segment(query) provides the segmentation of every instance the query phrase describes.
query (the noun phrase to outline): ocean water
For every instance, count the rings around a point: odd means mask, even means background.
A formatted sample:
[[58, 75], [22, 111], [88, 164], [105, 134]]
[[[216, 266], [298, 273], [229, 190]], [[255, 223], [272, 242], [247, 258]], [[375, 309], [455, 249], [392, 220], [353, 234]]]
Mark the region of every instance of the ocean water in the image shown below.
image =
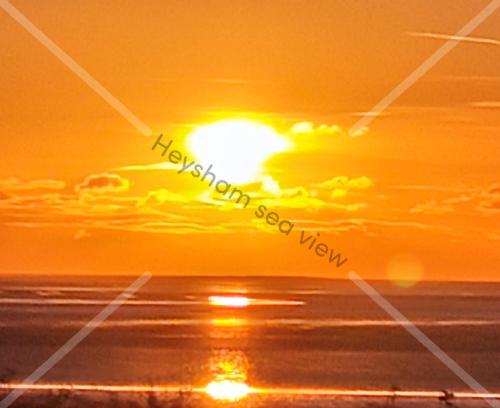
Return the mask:
[[[131, 301], [120, 308], [75, 349], [43, 377], [42, 382], [114, 384], [184, 384], [203, 387], [220, 374], [221, 362], [230, 362], [236, 377], [255, 387], [274, 387], [390, 389], [394, 386], [415, 390], [469, 390], [461, 380], [349, 281], [293, 278], [154, 278]], [[0, 379], [13, 382], [22, 380], [41, 364], [125, 288], [135, 278], [1, 278], [0, 283]], [[482, 385], [492, 392], [500, 392], [500, 286], [495, 284], [421, 283], [410, 289], [399, 288], [389, 283], [372, 282], [376, 288]], [[216, 306], [209, 301], [211, 296], [238, 296], [250, 299], [248, 306], [238, 307]]]

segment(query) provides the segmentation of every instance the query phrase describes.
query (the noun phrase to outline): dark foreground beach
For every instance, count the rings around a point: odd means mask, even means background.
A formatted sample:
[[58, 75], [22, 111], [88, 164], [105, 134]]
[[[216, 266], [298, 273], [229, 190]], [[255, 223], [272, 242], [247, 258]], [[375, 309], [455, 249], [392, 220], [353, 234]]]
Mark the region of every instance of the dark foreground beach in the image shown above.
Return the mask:
[[438, 399], [374, 397], [299, 396], [267, 395], [250, 395], [242, 400], [226, 402], [217, 401], [206, 395], [186, 392], [178, 393], [137, 393], [67, 392], [29, 392], [11, 406], [19, 408], [30, 408], [34, 407], [45, 408], [61, 407], [66, 408], [214, 408], [222, 407], [229, 408], [286, 408], [290, 407], [305, 408], [333, 408], [388, 407], [415, 408], [452, 406], [459, 407], [482, 408], [491, 407], [485, 400], [453, 399], [446, 402]]

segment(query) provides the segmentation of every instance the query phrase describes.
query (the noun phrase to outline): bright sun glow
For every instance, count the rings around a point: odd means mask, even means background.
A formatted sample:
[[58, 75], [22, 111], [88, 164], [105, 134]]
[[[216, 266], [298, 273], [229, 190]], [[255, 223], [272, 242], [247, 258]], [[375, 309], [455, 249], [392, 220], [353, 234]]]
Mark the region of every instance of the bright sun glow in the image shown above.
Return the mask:
[[263, 172], [263, 163], [274, 154], [288, 150], [291, 146], [291, 142], [283, 136], [278, 133], [271, 127], [257, 122], [246, 120], [223, 120], [214, 123], [198, 127], [188, 136], [187, 145], [189, 149], [205, 168], [212, 163], [214, 172], [218, 178], [234, 184], [243, 184], [258, 181]]
[[209, 296], [209, 303], [214, 306], [237, 307], [245, 307], [249, 305], [251, 301], [247, 297], [241, 296]]

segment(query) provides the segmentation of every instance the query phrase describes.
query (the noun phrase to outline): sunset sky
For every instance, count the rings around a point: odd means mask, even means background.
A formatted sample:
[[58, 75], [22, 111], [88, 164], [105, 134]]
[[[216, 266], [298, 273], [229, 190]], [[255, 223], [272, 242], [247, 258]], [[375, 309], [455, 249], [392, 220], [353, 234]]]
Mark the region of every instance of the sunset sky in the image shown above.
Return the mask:
[[[355, 138], [346, 132], [354, 123], [488, 3], [482, 0], [443, 0], [438, 2], [415, 0], [217, 0], [121, 1], [118, 5], [100, 1], [56, 1], [12, 0], [12, 4], [152, 129], [153, 136], [145, 137], [8, 15], [0, 9], [0, 130], [2, 158], [0, 165], [0, 274], [138, 274], [147, 269], [155, 275], [293, 275], [344, 279], [352, 269], [365, 278], [400, 279], [408, 273], [417, 280], [500, 280], [500, 11], [496, 12]], [[152, 146], [160, 132], [192, 160], [213, 158], [214, 172], [242, 183], [238, 187], [253, 197], [250, 208], [240, 208], [215, 196], [201, 180], [179, 173]], [[223, 149], [212, 124], [230, 120], [245, 121], [251, 142], [244, 149], [230, 143]], [[300, 243], [300, 231], [306, 231], [349, 259], [340, 269]], [[288, 236], [255, 217], [255, 207], [262, 203], [296, 225]], [[256, 168], [247, 175], [239, 165], [253, 158]], [[204, 142], [189, 142], [201, 130]]]

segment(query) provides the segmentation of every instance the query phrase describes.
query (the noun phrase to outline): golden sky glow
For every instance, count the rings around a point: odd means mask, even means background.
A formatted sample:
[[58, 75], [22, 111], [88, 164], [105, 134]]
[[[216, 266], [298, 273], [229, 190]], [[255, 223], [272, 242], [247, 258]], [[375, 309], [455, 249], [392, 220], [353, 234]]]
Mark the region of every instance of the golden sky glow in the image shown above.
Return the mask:
[[[0, 189], [0, 273], [133, 274], [149, 269], [153, 274], [290, 275], [344, 278], [351, 269], [368, 278], [389, 278], [399, 285], [413, 285], [422, 280], [497, 280], [500, 263], [500, 61], [497, 42], [500, 38], [500, 16], [496, 12], [475, 31], [473, 37], [458, 46], [355, 139], [345, 132], [371, 107], [487, 3], [445, 0], [428, 5], [416, 0], [341, 3], [328, 0], [311, 1], [233, 2], [224, 0], [207, 7], [204, 1], [139, 3], [126, 0], [120, 8], [100, 2], [54, 2], [53, 8], [22, 0], [12, 3], [154, 130], [152, 138], [142, 136], [4, 12], [0, 17], [1, 134]], [[201, 163], [211, 163], [218, 177], [238, 186], [252, 197], [251, 208], [239, 208], [196, 178], [178, 173], [179, 167], [150, 148], [159, 133], [173, 140], [172, 148]], [[349, 258], [340, 269], [316, 255], [313, 249], [297, 244], [302, 230]], [[261, 205], [296, 224], [289, 237], [253, 214]]]

